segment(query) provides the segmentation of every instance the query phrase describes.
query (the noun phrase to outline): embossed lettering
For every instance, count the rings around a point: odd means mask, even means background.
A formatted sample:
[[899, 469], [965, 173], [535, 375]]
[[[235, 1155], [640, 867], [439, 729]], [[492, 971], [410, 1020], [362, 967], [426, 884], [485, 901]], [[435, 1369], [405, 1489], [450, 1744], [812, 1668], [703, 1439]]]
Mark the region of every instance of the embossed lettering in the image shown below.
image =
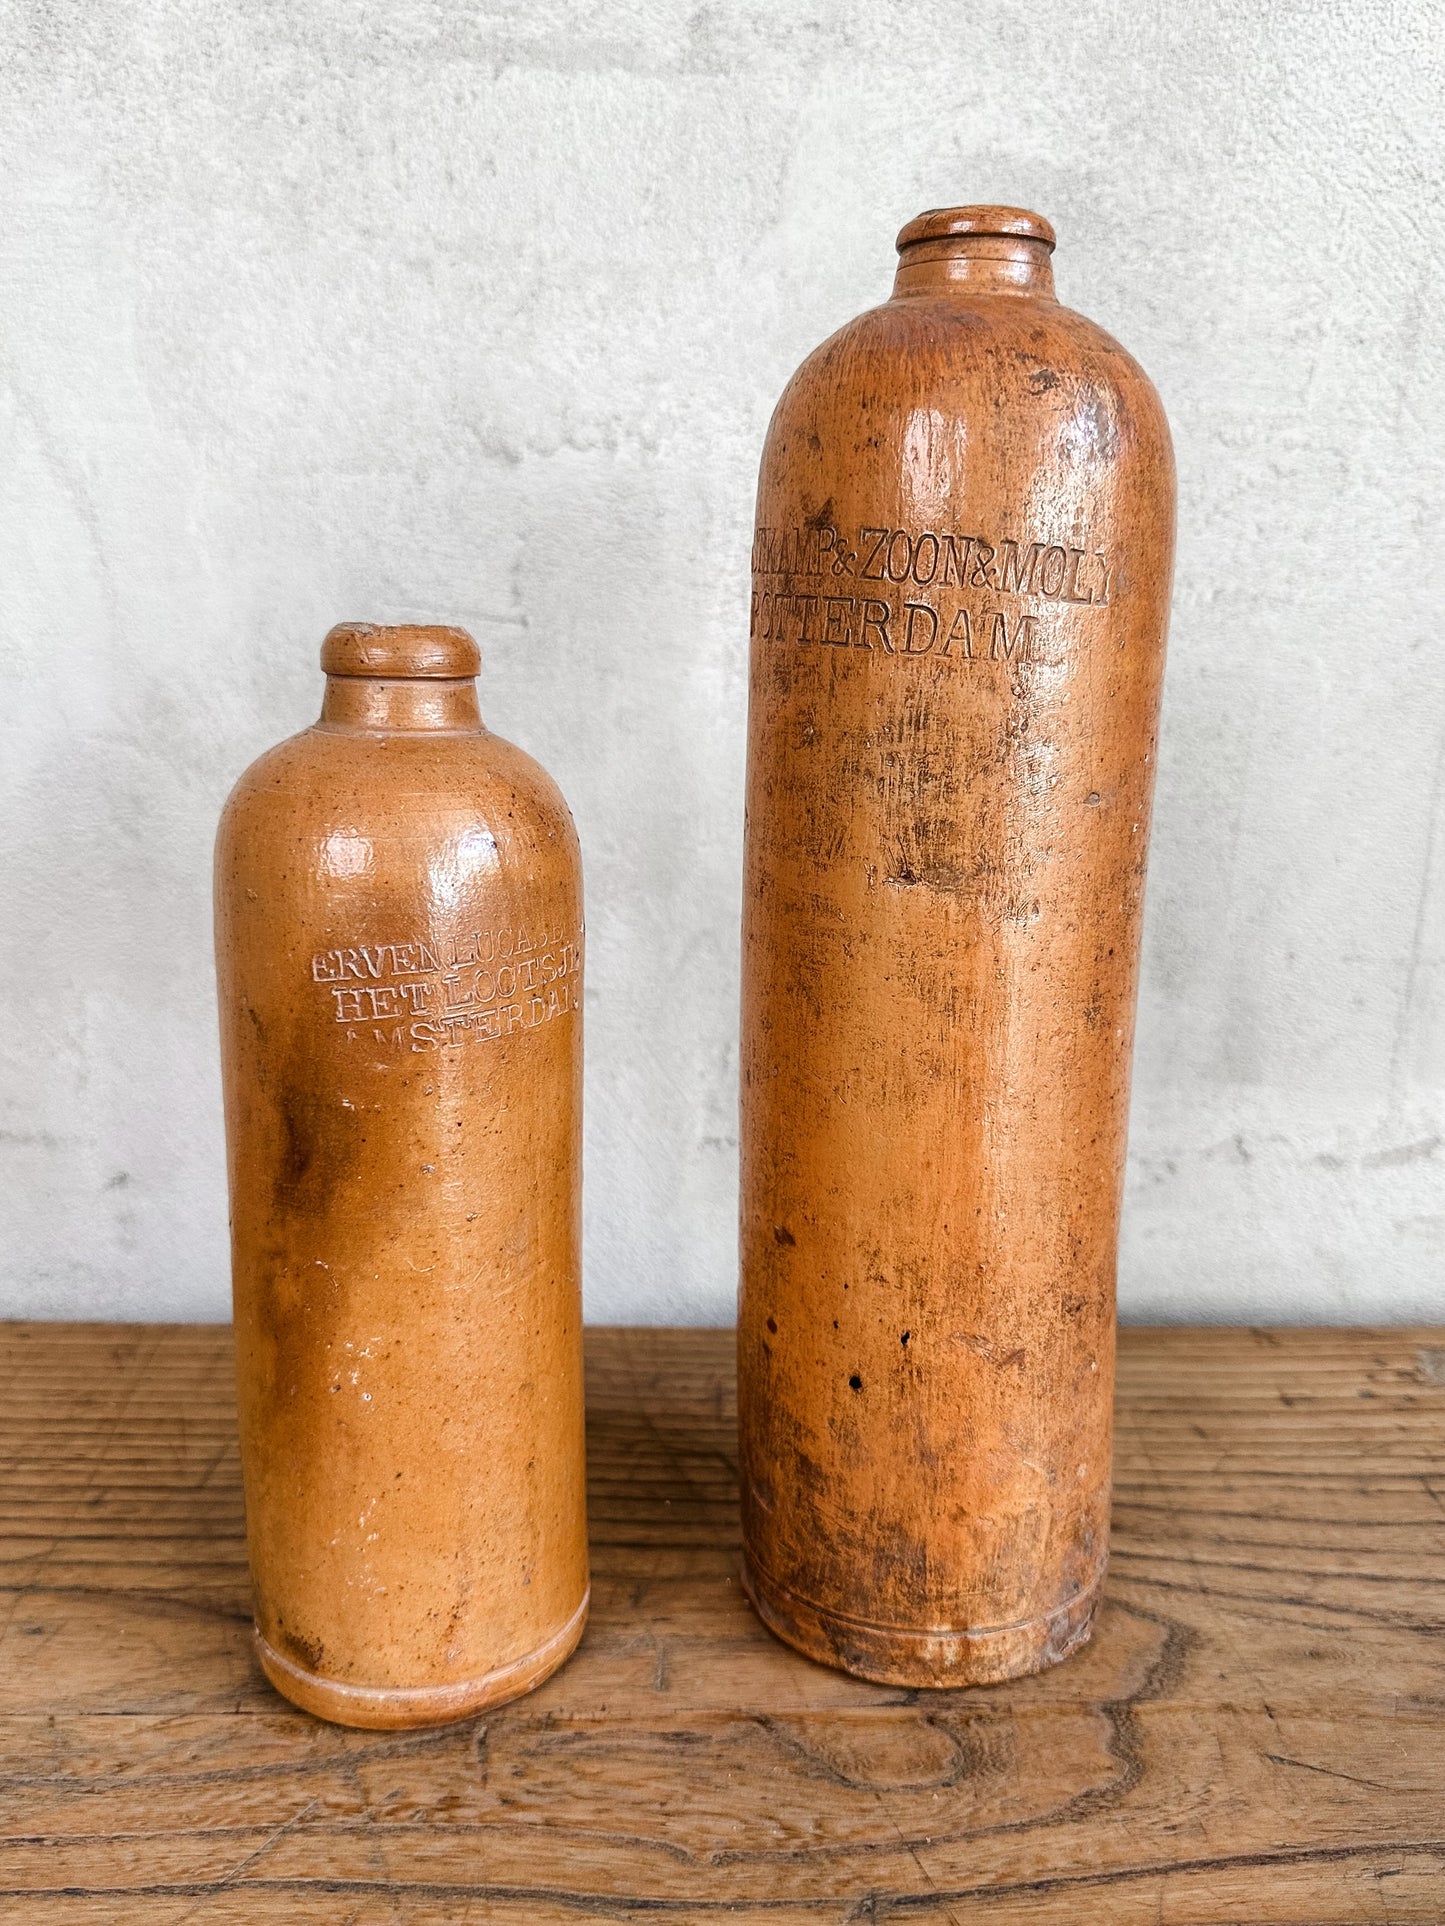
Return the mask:
[[917, 602], [905, 602], [906, 620], [905, 632], [901, 644], [902, 652], [911, 655], [926, 654], [932, 650], [938, 634], [938, 616], [929, 604]]
[[[922, 587], [931, 583], [937, 571], [939, 560], [939, 538], [930, 531], [925, 531], [915, 541], [912, 564], [912, 579]], [[925, 573], [924, 564], [925, 551], [928, 558]]]
[[883, 649], [890, 654], [894, 653], [893, 645], [889, 637], [888, 624], [891, 612], [886, 601], [867, 597], [863, 603], [860, 627], [860, 637], [859, 646], [872, 649], [875, 645], [867, 639], [869, 628], [876, 630]]
[[[334, 1021], [354, 1043], [368, 1025], [373, 1043], [420, 1052], [457, 1044], [469, 1034], [493, 1039], [529, 1029], [579, 1007], [570, 982], [581, 969], [580, 944], [540, 927], [519, 926], [446, 937], [341, 947], [317, 953], [311, 959], [312, 979], [328, 985]], [[417, 973], [421, 968], [441, 972], [444, 956], [449, 967], [432, 979]], [[363, 974], [371, 978], [391, 976], [388, 982], [356, 980]]]
[[1034, 574], [1043, 545], [1038, 542], [1031, 543], [1021, 559], [1018, 542], [1006, 538], [1001, 544], [1001, 557], [999, 567], [999, 587], [1003, 592], [1031, 593]]
[[[787, 531], [760, 526], [754, 534], [753, 563], [756, 576], [812, 577], [854, 575], [866, 581], [982, 589], [1017, 596], [1038, 595], [1083, 606], [1106, 606], [1112, 566], [1104, 552], [1089, 549], [1085, 541], [1071, 547], [1007, 535], [992, 537], [926, 528], [921, 531], [865, 525], [858, 528], [856, 550], [845, 533], [830, 523], [811, 523]], [[821, 639], [811, 625], [810, 607], [785, 591], [773, 592], [760, 584], [755, 587], [752, 627], [765, 638], [782, 636], [780, 602], [789, 607], [811, 641]]]
[[1040, 590], [1048, 599], [1058, 599], [1061, 592], [1067, 566], [1067, 555], [1063, 547], [1051, 546], [1045, 551], [1039, 570], [1038, 578]]
[[752, 553], [752, 569], [759, 575], [810, 576], [850, 574], [856, 557], [839, 531], [829, 523], [813, 522], [801, 528], [782, 530], [761, 526], [756, 529]]
[[942, 584], [965, 586], [970, 554], [976, 538], [972, 536], [962, 537], [947, 534], [942, 537], [943, 553], [943, 565]]
[[1017, 653], [1018, 659], [1028, 659], [1035, 629], [1035, 617], [1021, 616], [1016, 619], [1011, 637], [1006, 616], [1001, 610], [992, 616], [992, 634], [989, 653], [991, 659], [1013, 659]]
[[825, 598], [824, 628], [821, 640], [826, 644], [849, 647], [852, 642], [852, 630], [850, 618], [854, 603], [851, 597], [830, 597]]
[[[760, 569], [814, 575], [845, 573], [881, 585], [881, 593], [868, 597], [754, 587], [751, 629], [760, 639], [856, 648], [883, 655], [945, 657], [954, 662], [1031, 660], [1037, 635], [1037, 616], [979, 607], [978, 590], [1027, 602], [1035, 598], [1082, 609], [1109, 606], [1116, 568], [1104, 551], [1089, 548], [1083, 536], [1071, 546], [1003, 533], [994, 538], [931, 528], [858, 527], [855, 550], [847, 533], [830, 523], [810, 523], [791, 531], [758, 529], [753, 552]], [[335, 951], [314, 959], [313, 972], [319, 982], [357, 974], [355, 952]], [[363, 970], [375, 960], [363, 951], [359, 967]], [[537, 987], [519, 979], [518, 991]]]
[[1070, 548], [1069, 552], [1070, 558], [1070, 568], [1064, 599], [1070, 602], [1082, 604], [1091, 604], [1093, 600], [1092, 591], [1080, 592], [1078, 580], [1080, 568], [1084, 555], [1083, 549]]
[[973, 656], [972, 633], [970, 614], [966, 607], [960, 607], [956, 612], [953, 623], [939, 651], [940, 655], [946, 656], [950, 654], [955, 640], [961, 644], [961, 653], [964, 658], [971, 660]]
[[882, 580], [884, 576], [884, 562], [879, 559], [890, 534], [889, 529], [861, 528], [860, 533], [860, 544], [868, 550], [860, 571], [861, 579]]

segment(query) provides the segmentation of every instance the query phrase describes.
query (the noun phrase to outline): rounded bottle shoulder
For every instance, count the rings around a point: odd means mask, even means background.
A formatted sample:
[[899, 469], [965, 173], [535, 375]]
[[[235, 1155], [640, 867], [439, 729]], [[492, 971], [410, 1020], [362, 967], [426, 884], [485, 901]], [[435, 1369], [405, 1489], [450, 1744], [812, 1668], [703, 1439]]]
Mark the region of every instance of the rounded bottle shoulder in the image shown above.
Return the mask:
[[539, 762], [505, 738], [486, 730], [466, 732], [356, 733], [313, 726], [267, 749], [241, 773], [222, 810], [221, 836], [232, 835], [252, 821], [279, 816], [343, 816], [354, 825], [383, 823], [391, 815], [415, 821], [429, 811], [450, 822], [460, 815], [485, 821], [510, 818], [518, 831], [529, 827], [542, 836], [575, 847], [576, 835], [570, 811], [557, 784]]
[[1162, 403], [1145, 369], [1114, 337], [1087, 317], [1058, 303], [1008, 295], [950, 293], [893, 298], [845, 323], [803, 360], [781, 394], [769, 430], [769, 446], [795, 426], [815, 434], [818, 419], [861, 410], [877, 423], [927, 407], [964, 414], [981, 405], [996, 409], [1001, 399], [1019, 411], [1048, 416], [1101, 404], [1130, 423], [1137, 435], [1170, 455], [1170, 437]]

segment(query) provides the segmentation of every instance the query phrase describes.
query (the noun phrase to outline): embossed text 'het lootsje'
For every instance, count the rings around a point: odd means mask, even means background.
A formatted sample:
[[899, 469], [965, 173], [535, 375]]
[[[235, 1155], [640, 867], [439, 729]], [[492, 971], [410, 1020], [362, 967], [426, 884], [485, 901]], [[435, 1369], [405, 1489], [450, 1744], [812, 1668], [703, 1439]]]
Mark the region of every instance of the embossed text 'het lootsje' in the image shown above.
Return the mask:
[[369, 1025], [377, 1041], [421, 1052], [458, 1044], [467, 1033], [488, 1041], [536, 1028], [580, 1006], [581, 939], [521, 927], [326, 949], [311, 957], [312, 981], [329, 986], [334, 1024], [346, 1026], [350, 1039]]
[[[1097, 608], [1109, 606], [1115, 568], [1103, 551], [1088, 547], [937, 531], [860, 526], [854, 539], [829, 523], [785, 529], [759, 526], [753, 548], [752, 632], [760, 639], [860, 648], [892, 655], [936, 655], [964, 661], [1030, 659], [1035, 642], [1038, 618], [1026, 613], [937, 598], [937, 591], [948, 588], [996, 597], [1036, 596], [1047, 602]], [[784, 586], [765, 586], [767, 578], [779, 578]]]

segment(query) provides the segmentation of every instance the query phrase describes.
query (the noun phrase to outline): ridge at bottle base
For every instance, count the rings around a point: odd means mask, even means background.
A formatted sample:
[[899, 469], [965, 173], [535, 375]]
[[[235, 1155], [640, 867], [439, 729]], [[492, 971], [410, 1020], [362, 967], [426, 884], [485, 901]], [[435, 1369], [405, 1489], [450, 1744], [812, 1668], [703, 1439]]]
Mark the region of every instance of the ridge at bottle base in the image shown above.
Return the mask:
[[744, 1590], [759, 1618], [775, 1636], [814, 1660], [875, 1683], [911, 1688], [940, 1688], [998, 1683], [1045, 1669], [1065, 1659], [1089, 1640], [1102, 1587], [1102, 1574], [1092, 1586], [1050, 1613], [1013, 1625], [930, 1630], [850, 1620], [840, 1609], [822, 1610], [767, 1578], [745, 1553], [742, 1573]]
[[302, 1709], [328, 1721], [356, 1728], [391, 1730], [433, 1726], [467, 1719], [482, 1711], [521, 1697], [545, 1683], [568, 1659], [580, 1641], [586, 1623], [590, 1598], [590, 1587], [572, 1618], [538, 1649], [477, 1679], [417, 1687], [370, 1687], [331, 1680], [294, 1663], [272, 1648], [258, 1626], [252, 1629], [259, 1664], [275, 1689]]
[[327, 686], [319, 723], [264, 755], [241, 777], [223, 813], [216, 854], [217, 965], [230, 1190], [239, 1427], [259, 1662], [275, 1688], [308, 1712], [348, 1726], [394, 1729], [453, 1721], [537, 1687], [581, 1639], [588, 1608], [580, 1300], [581, 878], [575, 831], [561, 794], [534, 761], [483, 727], [476, 700], [477, 647], [465, 630], [348, 624], [332, 629], [321, 651]]
[[739, 1402], [745, 1588], [765, 1625], [812, 1658], [867, 1678], [910, 1687], [998, 1682], [1057, 1662], [1087, 1640], [1107, 1567], [1115, 1332], [1114, 1288], [1144, 874], [1173, 546], [1174, 474], [1167, 424], [1149, 380], [1114, 340], [1054, 298], [1050, 224], [1018, 208], [936, 209], [903, 229], [892, 299], [844, 327], [802, 364], [777, 405], [762, 458], [754, 545], [743, 928]]

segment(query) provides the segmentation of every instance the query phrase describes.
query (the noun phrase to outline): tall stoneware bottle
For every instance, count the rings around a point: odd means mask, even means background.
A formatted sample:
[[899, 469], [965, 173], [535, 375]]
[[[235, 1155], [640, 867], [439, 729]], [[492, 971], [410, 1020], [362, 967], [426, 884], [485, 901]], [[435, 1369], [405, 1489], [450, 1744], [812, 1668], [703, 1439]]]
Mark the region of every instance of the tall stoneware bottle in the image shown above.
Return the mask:
[[578, 1643], [587, 1610], [579, 1249], [582, 907], [577, 839], [562, 795], [533, 760], [483, 727], [476, 698], [477, 646], [463, 629], [343, 624], [326, 636], [321, 659], [327, 678], [320, 722], [261, 757], [242, 777], [224, 810], [216, 856], [216, 930], [230, 1184], [240, 1430], [259, 1657], [274, 1686], [305, 1709], [343, 1724], [387, 1728], [455, 1720], [541, 1683]]
[[762, 461], [754, 558], [744, 935], [740, 1395], [747, 1589], [766, 1624], [810, 1656], [870, 1678], [914, 1687], [996, 1681], [1056, 1662], [1087, 1638], [1105, 1567], [1109, 1508], [1115, 1264], [1144, 870], [1173, 542], [1174, 480], [1168, 429], [1154, 388], [1114, 340], [1055, 301], [1050, 224], [1020, 209], [972, 207], [927, 212], [902, 230], [893, 298], [840, 330], [804, 363], [777, 405]]

